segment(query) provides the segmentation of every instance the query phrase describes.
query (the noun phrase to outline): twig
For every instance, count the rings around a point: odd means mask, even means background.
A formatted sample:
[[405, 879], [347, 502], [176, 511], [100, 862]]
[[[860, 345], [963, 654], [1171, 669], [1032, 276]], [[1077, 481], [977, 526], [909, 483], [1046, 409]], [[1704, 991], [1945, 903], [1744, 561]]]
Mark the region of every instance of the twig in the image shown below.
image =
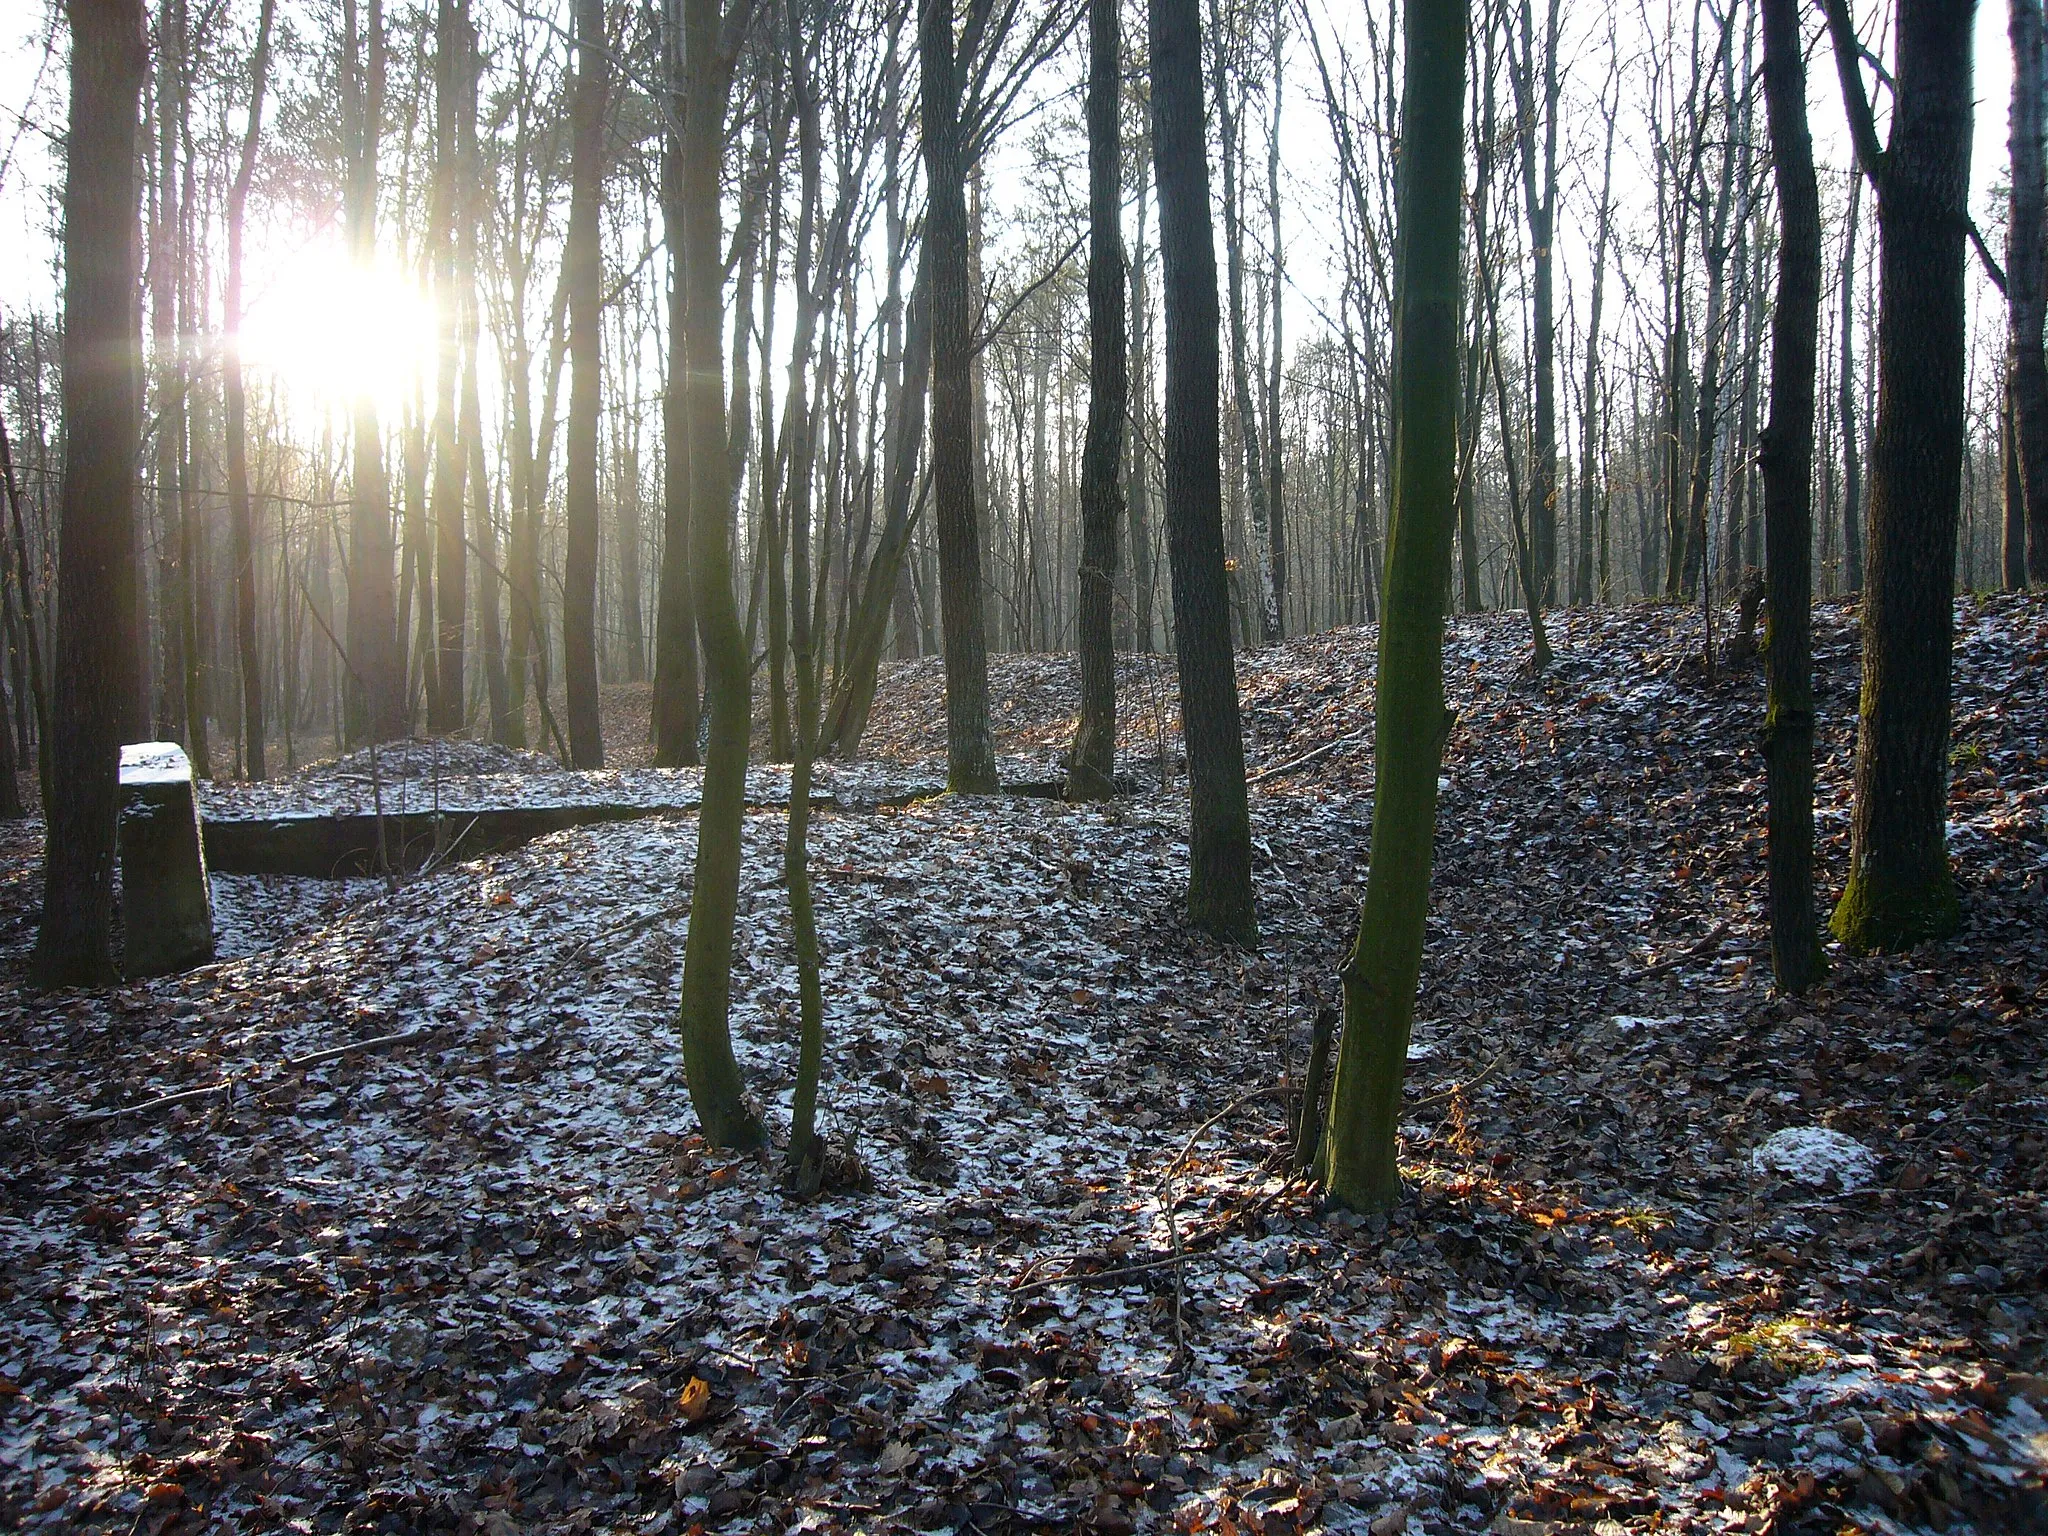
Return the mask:
[[1731, 924], [1725, 921], [1718, 924], [1708, 935], [1680, 954], [1623, 978], [1624, 983], [1631, 984], [1654, 978], [1678, 970], [1689, 962], [1707, 957], [1718, 951], [1730, 931]]
[[[60, 1123], [79, 1124], [96, 1123], [170, 1107], [232, 1090], [237, 1079], [232, 1074], [217, 1083], [164, 1095], [132, 1105], [74, 1113]], [[439, 1026], [428, 1025], [321, 1050], [296, 1058], [283, 1058], [282, 1065], [289, 1070], [299, 1071], [351, 1056], [365, 1054], [412, 1042], [435, 1033]]]
[[1362, 741], [1364, 733], [1354, 733], [1336, 738], [1298, 757], [1248, 775], [1245, 781], [1248, 786], [1275, 777], [1290, 773], [1317, 761], [1344, 746]]

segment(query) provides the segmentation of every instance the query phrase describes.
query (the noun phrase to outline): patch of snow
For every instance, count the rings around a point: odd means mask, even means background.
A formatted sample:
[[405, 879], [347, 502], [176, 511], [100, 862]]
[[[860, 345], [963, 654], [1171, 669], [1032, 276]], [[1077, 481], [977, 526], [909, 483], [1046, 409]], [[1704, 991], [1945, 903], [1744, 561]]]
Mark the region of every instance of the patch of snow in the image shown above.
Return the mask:
[[1865, 1145], [1842, 1133], [1814, 1125], [1783, 1128], [1765, 1140], [1753, 1153], [1753, 1166], [1759, 1173], [1780, 1175], [1795, 1182], [1817, 1187], [1833, 1184], [1847, 1192], [1869, 1186], [1876, 1174], [1876, 1157]]
[[120, 754], [119, 781], [122, 786], [135, 786], [189, 782], [193, 779], [191, 765], [182, 747], [174, 742], [148, 742], [122, 746]]

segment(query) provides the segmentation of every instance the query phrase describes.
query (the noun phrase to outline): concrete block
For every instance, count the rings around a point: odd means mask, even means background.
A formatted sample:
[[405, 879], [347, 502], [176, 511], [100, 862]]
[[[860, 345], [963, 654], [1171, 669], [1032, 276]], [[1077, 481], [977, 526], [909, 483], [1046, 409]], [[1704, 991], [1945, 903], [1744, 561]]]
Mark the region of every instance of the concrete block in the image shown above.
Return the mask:
[[154, 742], [128, 745], [121, 748], [119, 842], [123, 891], [124, 971], [130, 977], [172, 974], [209, 962], [214, 956], [213, 913], [192, 767], [183, 749], [175, 743]]

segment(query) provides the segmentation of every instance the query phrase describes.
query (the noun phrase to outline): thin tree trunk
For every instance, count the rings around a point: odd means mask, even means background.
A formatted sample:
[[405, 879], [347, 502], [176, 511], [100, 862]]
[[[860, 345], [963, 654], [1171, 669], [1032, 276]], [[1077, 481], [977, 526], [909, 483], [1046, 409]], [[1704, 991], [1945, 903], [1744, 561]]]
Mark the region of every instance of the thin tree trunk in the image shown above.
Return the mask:
[[969, 272], [970, 244], [965, 192], [965, 164], [959, 118], [961, 91], [950, 0], [920, 0], [919, 26], [923, 149], [929, 193], [925, 237], [932, 250], [933, 363], [931, 456], [938, 541], [948, 729], [948, 787], [956, 793], [993, 793], [999, 786], [988, 708], [988, 685], [979, 519], [983, 498], [977, 494], [975, 467], [978, 442], [974, 407]]
[[707, 1143], [724, 1148], [756, 1147], [764, 1139], [760, 1122], [745, 1100], [729, 1029], [731, 974], [750, 730], [750, 666], [732, 588], [730, 463], [724, 392], [720, 157], [734, 60], [722, 44], [718, 0], [669, 0], [669, 24], [681, 28], [680, 54], [685, 74], [681, 198], [686, 307], [684, 369], [690, 474], [692, 565], [710, 719], [682, 982], [680, 1029], [690, 1095]]
[[1082, 545], [1079, 574], [1079, 658], [1082, 710], [1068, 769], [1066, 792], [1070, 800], [1109, 798], [1115, 794], [1116, 680], [1113, 606], [1117, 557], [1117, 524], [1123, 513], [1119, 484], [1128, 380], [1123, 254], [1121, 236], [1121, 146], [1120, 121], [1121, 51], [1119, 0], [1090, 0], [1090, 56], [1087, 101], [1091, 220], [1088, 283], [1090, 394], [1081, 475]]
[[1190, 784], [1190, 922], [1224, 940], [1247, 943], [1256, 939], [1243, 742], [1230, 639], [1230, 605], [1224, 565], [1220, 455], [1218, 300], [1204, 123], [1200, 24], [1196, 0], [1150, 0], [1153, 146], [1159, 201], [1166, 321], [1165, 502], [1183, 726]]
[[[671, 125], [664, 130], [660, 166], [661, 205], [669, 262], [667, 302], [668, 354], [663, 392], [663, 551], [658, 577], [654, 680], [651, 705], [656, 765], [666, 767], [697, 765], [700, 710], [695, 609], [690, 554], [690, 500], [687, 361], [687, 282], [683, 267], [683, 172], [679, 134]], [[680, 51], [673, 27], [663, 27], [663, 52], [669, 119], [678, 123], [687, 109]]]
[[[389, 486], [376, 400], [366, 389], [350, 403], [352, 432], [347, 641], [354, 670], [355, 736], [379, 742], [405, 735], [405, 684], [393, 600], [393, 542]], [[356, 0], [349, 0], [344, 9], [343, 109], [350, 166], [346, 192], [346, 234], [351, 260], [359, 272], [367, 271], [375, 255], [378, 145], [385, 93], [385, 43], [382, 0], [368, 0], [366, 64], [359, 56]]]
[[1854, 286], [1858, 216], [1863, 177], [1860, 171], [1852, 170], [1840, 273], [1841, 313], [1837, 408], [1843, 478], [1841, 514], [1843, 543], [1842, 591], [1854, 594], [1863, 586], [1864, 555], [1861, 525], [1862, 477], [1862, 446], [1858, 435], [1854, 385]]
[[433, 437], [433, 482], [435, 643], [429, 694], [429, 730], [444, 735], [462, 730], [465, 702], [465, 630], [467, 603], [465, 502], [467, 459], [460, 437], [458, 391], [462, 354], [463, 305], [458, 291], [458, 226], [468, 218], [458, 135], [461, 89], [472, 39], [467, 0], [439, 0], [435, 66], [435, 173], [429, 242], [439, 317], [439, 343]]
[[1325, 1139], [1324, 1185], [1330, 1203], [1354, 1209], [1384, 1209], [1400, 1200], [1396, 1134], [1425, 935], [1440, 766], [1452, 718], [1445, 704], [1442, 668], [1443, 619], [1451, 569], [1458, 453], [1460, 227], [1466, 10], [1463, 0], [1411, 0], [1404, 13], [1405, 69], [1396, 219], [1396, 311], [1393, 369], [1394, 478], [1375, 708], [1375, 797], [1369, 873], [1354, 946], [1343, 970], [1344, 1026]]
[[250, 104], [237, 172], [230, 193], [227, 212], [227, 275], [224, 304], [223, 372], [230, 523], [235, 576], [237, 650], [241, 674], [246, 771], [251, 780], [265, 778], [262, 670], [257, 631], [257, 601], [247, 462], [246, 399], [240, 350], [243, 238], [246, 203], [255, 168], [267, 79], [274, 0], [262, 0], [251, 72]]
[[1765, 93], [1780, 218], [1778, 283], [1773, 317], [1770, 416], [1760, 448], [1765, 504], [1768, 600], [1765, 650], [1768, 693], [1763, 733], [1767, 785], [1769, 908], [1774, 976], [1781, 991], [1800, 995], [1818, 981], [1824, 969], [1814, 894], [1813, 765], [1814, 716], [1811, 671], [1811, 502], [1821, 251], [1820, 207], [1809, 128], [1798, 0], [1762, 0]]
[[605, 116], [608, 85], [603, 0], [575, 0], [576, 71], [572, 97], [571, 206], [564, 256], [569, 292], [568, 329], [571, 376], [566, 455], [566, 554], [564, 576], [564, 657], [569, 743], [574, 766], [600, 768], [604, 762], [597, 677], [596, 604], [599, 562], [598, 421], [600, 411], [602, 266], [600, 239]]

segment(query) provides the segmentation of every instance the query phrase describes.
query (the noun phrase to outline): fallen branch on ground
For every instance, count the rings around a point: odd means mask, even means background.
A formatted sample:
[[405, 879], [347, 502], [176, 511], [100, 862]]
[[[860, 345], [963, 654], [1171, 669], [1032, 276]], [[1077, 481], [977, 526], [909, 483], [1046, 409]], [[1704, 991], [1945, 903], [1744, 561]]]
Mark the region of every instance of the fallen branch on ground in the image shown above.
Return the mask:
[[[151, 1112], [230, 1091], [239, 1080], [232, 1074], [221, 1081], [201, 1087], [176, 1092], [127, 1106], [78, 1112], [64, 1118], [59, 1124], [91, 1124]], [[352, 1056], [367, 1054], [416, 1041], [436, 1032], [440, 1026], [428, 1025], [320, 1050], [301, 1057], [284, 1057], [281, 1064], [290, 1071], [302, 1071]]]
[[1716, 925], [1708, 935], [1686, 950], [1677, 955], [1623, 978], [1624, 983], [1632, 984], [1670, 973], [1691, 962], [1709, 957], [1718, 951], [1729, 934], [1731, 925], [1725, 921]]

